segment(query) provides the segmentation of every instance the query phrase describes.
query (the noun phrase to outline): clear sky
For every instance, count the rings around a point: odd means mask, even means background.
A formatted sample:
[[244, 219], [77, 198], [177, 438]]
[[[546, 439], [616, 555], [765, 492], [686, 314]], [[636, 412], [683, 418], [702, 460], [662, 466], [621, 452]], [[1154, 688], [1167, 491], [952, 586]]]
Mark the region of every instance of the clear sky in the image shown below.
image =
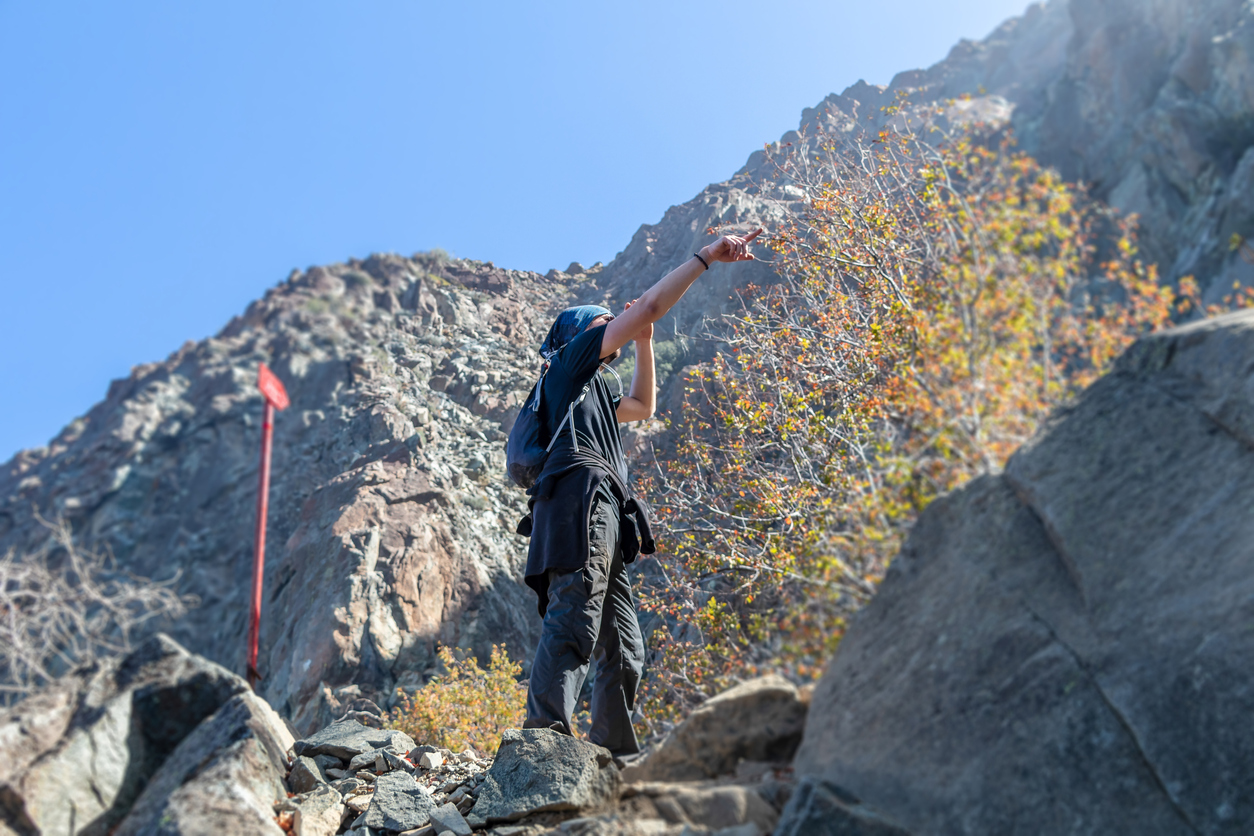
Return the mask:
[[979, 38], [1026, 7], [1028, 0], [772, 0], [768, 2], [420, 2], [416, 0], [217, 0], [213, 2], [0, 0], [0, 462], [21, 448], [41, 445], [103, 396], [111, 379], [127, 375], [132, 365], [163, 358], [186, 340], [208, 337], [291, 270], [381, 251], [411, 252], [438, 247], [507, 267], [539, 270], [612, 259], [637, 229], [740, 167], [751, 152], [797, 125], [801, 110], [860, 79], [885, 84], [895, 72], [938, 62], [961, 37]]

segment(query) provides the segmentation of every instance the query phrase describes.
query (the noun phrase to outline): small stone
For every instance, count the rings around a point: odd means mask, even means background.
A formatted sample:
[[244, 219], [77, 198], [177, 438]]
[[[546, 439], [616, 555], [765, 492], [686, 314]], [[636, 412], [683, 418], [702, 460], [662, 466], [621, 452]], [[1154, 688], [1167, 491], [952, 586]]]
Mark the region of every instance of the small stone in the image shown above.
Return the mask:
[[454, 804], [448, 803], [430, 812], [431, 823], [439, 834], [445, 831], [451, 832], [456, 836], [471, 836], [471, 828]]
[[366, 770], [361, 770], [356, 773], [355, 777], [368, 783], [374, 783], [377, 777], [374, 773]]
[[372, 794], [350, 795], [344, 802], [349, 809], [356, 813], [364, 813], [370, 806], [372, 799]]
[[428, 769], [434, 769], [443, 765], [444, 761], [443, 756], [435, 752], [424, 752], [420, 757], [418, 765], [423, 768]]
[[463, 787], [459, 787], [448, 797], [448, 802], [455, 804], [460, 803], [467, 795], [466, 789]]
[[354, 772], [375, 768], [376, 761], [379, 755], [383, 750], [376, 749], [369, 752], [362, 753], [352, 758], [349, 765], [349, 771]]
[[321, 754], [313, 757], [314, 762], [318, 764], [324, 770], [332, 768], [339, 769], [343, 769], [343, 763], [339, 758], [329, 755]]
[[343, 769], [329, 768], [325, 770], [326, 777], [337, 780], [343, 779], [348, 777], [350, 773]]

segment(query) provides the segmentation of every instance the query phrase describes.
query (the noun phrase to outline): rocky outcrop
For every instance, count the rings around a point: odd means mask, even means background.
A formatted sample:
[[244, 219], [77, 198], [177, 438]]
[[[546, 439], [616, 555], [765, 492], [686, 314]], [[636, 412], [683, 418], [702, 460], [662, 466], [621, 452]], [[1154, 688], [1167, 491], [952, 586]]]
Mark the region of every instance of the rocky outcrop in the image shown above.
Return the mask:
[[[1228, 246], [1231, 235], [1254, 236], [1254, 9], [1244, 0], [1052, 0], [1035, 4], [979, 41], [964, 40], [932, 68], [902, 71], [885, 86], [859, 82], [804, 111], [797, 130], [786, 132], [774, 146], [775, 152], [797, 144], [818, 126], [838, 135], [885, 125], [883, 109], [904, 92], [912, 103], [929, 104], [970, 96], [951, 109], [951, 117], [1012, 125], [1021, 147], [1069, 178], [1087, 183], [1096, 197], [1140, 218], [1142, 250], [1169, 281], [1192, 273], [1215, 302], [1230, 290], [1234, 281], [1254, 286], [1254, 263]], [[667, 211], [658, 223], [641, 226], [624, 251], [605, 267], [602, 282], [616, 298], [631, 298], [698, 246], [707, 228], [728, 223], [740, 229], [771, 220], [778, 208], [761, 190], [774, 172], [764, 151], [755, 151], [736, 176]], [[674, 311], [661, 332], [693, 335], [704, 315], [715, 316], [731, 309], [730, 293], [748, 282], [772, 281], [763, 265], [718, 266]]]
[[[150, 780], [174, 757], [185, 740], [246, 690], [246, 682], [220, 667], [190, 653], [159, 633], [122, 658], [71, 673], [57, 683], [56, 687], [18, 705], [0, 717], [0, 832], [18, 834], [109, 833], [129, 812]], [[271, 722], [285, 735], [281, 721], [270, 712]]]
[[287, 794], [283, 780], [293, 736], [271, 707], [251, 692], [240, 693], [192, 731], [161, 766], [125, 818], [112, 833], [118, 836], [146, 836], [163, 832], [185, 836], [213, 836], [231, 832], [280, 835], [282, 831], [275, 822], [274, 802]]
[[845, 789], [913, 831], [933, 833], [1246, 833], [1254, 826], [1254, 730], [1254, 675], [1245, 661], [1254, 651], [1254, 634], [1248, 629], [1254, 592], [1251, 552], [1254, 494], [1254, 313], [1247, 310], [1141, 339], [1103, 379], [1013, 457], [1003, 475], [984, 478], [934, 503], [923, 515], [874, 600], [850, 628], [816, 691], [796, 768]]

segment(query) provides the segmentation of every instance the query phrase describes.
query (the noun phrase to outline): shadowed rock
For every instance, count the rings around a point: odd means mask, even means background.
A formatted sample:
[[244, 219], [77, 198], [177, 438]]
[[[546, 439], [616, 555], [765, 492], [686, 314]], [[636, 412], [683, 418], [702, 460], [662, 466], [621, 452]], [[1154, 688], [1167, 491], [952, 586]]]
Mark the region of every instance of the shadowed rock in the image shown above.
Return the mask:
[[116, 836], [145, 836], [159, 833], [171, 836], [216, 836], [223, 833], [282, 834], [274, 818], [273, 802], [284, 797], [285, 752], [292, 746], [292, 738], [284, 723], [266, 702], [249, 691], [236, 696], [186, 737], [145, 789], [128, 815], [112, 833]]
[[838, 787], [812, 777], [808, 777], [799, 782], [774, 831], [775, 836], [910, 836], [909, 832], [889, 822], [878, 814], [862, 806], [857, 798]]
[[19, 832], [57, 832], [103, 833], [123, 818], [147, 783], [186, 736], [236, 694], [248, 689], [243, 679], [202, 658], [192, 655], [164, 634], [153, 635], [126, 656], [65, 677], [50, 691], [17, 705], [0, 718], [0, 814]]
[[1046, 834], [1238, 834], [1254, 830], [1254, 670], [1254, 632], [1249, 631], [1254, 597], [1254, 421], [1254, 311], [1246, 311], [1149, 336], [1012, 458], [1003, 475], [983, 478], [927, 508], [872, 603], [851, 626], [816, 691], [796, 765], [798, 772], [827, 778], [914, 831]]

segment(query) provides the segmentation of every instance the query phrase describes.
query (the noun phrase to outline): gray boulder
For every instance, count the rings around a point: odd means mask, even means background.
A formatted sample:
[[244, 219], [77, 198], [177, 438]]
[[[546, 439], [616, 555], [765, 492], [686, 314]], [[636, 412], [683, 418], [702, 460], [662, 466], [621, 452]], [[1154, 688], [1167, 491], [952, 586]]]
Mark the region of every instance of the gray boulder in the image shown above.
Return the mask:
[[1246, 311], [1154, 335], [1137, 343], [1117, 365], [1013, 457], [1004, 474], [983, 478], [928, 507], [872, 603], [851, 626], [816, 690], [796, 768], [799, 773], [823, 777], [850, 790], [912, 831], [933, 833], [1232, 834], [1254, 831], [1254, 673], [1254, 632], [1248, 629], [1254, 597], [1254, 417], [1254, 312]]
[[373, 830], [404, 831], [422, 827], [430, 821], [432, 811], [436, 806], [429, 792], [419, 785], [413, 777], [404, 772], [391, 772], [379, 777], [374, 784], [376, 788], [364, 819], [364, 824]]
[[668, 781], [701, 780], [734, 772], [741, 761], [786, 762], [791, 760], [801, 740], [807, 709], [795, 686], [782, 677], [772, 674], [742, 683], [702, 704], [642, 763], [628, 768], [623, 777], [630, 781]]
[[282, 834], [275, 820], [273, 804], [287, 795], [282, 779], [286, 771], [285, 754], [294, 742], [284, 722], [266, 702], [249, 691], [236, 696], [186, 737], [148, 784], [125, 819], [111, 832], [116, 836], [217, 836], [224, 833]]
[[124, 817], [144, 787], [190, 732], [248, 685], [239, 677], [183, 648], [163, 634], [155, 634], [125, 656], [67, 676], [50, 691], [20, 703], [0, 718], [0, 818], [18, 832], [67, 833], [105, 833]]
[[350, 762], [359, 755], [385, 748], [390, 748], [398, 752], [407, 752], [416, 746], [414, 742], [406, 733], [395, 730], [377, 729], [365, 726], [354, 719], [344, 719], [331, 724], [310, 737], [297, 741], [294, 750], [296, 755], [312, 757], [319, 755], [328, 755]]
[[473, 828], [492, 823], [513, 821], [535, 813], [555, 811], [578, 811], [598, 809], [612, 802], [616, 797], [621, 779], [607, 749], [546, 729], [506, 730], [468, 819]]

